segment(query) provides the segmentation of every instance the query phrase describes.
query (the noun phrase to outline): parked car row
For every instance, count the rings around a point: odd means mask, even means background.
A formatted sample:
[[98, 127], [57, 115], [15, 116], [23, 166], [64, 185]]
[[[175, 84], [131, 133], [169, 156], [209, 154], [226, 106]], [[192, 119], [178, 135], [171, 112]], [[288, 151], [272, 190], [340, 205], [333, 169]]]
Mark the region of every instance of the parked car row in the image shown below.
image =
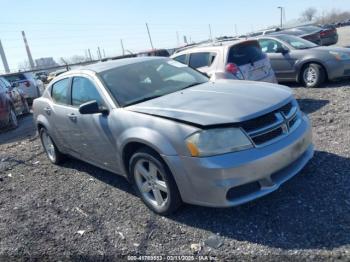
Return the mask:
[[300, 37], [304, 39], [312, 42], [318, 45], [324, 45], [324, 46], [336, 44], [338, 41], [338, 36], [337, 32], [336, 27], [328, 25], [323, 26], [313, 25], [303, 25], [305, 26], [300, 26], [286, 29], [276, 28], [265, 30], [260, 31], [250, 34], [249, 37], [256, 37], [264, 35], [273, 34], [286, 34]]
[[[339, 47], [328, 47], [320, 46], [303, 38], [288, 34], [284, 30], [261, 35], [254, 38], [241, 39], [231, 38], [213, 42], [212, 41], [197, 45], [192, 45], [178, 50], [170, 57], [175, 60], [207, 74], [212, 80], [219, 79], [228, 79], [249, 80], [271, 82], [297, 82], [302, 84], [306, 87], [317, 87], [327, 80], [331, 81], [347, 77], [350, 77], [350, 49]], [[326, 36], [322, 41], [328, 41]]]

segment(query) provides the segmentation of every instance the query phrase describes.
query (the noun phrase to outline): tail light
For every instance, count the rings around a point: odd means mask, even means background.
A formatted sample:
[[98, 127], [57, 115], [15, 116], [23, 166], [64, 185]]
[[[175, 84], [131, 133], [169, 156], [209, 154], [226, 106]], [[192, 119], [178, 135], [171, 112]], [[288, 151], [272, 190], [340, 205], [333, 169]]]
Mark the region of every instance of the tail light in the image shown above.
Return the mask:
[[234, 74], [238, 74], [237, 73], [239, 70], [238, 66], [236, 64], [232, 63], [228, 63], [226, 66], [226, 68], [225, 68], [227, 72]]
[[232, 74], [238, 79], [243, 80], [244, 78], [244, 77], [239, 68], [236, 64], [232, 63], [228, 63], [225, 68], [226, 72], [228, 72]]

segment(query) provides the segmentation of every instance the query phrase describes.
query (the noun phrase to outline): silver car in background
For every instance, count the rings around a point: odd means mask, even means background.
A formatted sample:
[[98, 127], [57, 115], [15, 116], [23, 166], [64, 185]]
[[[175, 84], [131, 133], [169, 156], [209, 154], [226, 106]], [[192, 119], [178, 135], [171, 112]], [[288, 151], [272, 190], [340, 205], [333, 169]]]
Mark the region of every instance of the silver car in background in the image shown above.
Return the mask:
[[186, 47], [177, 51], [170, 57], [177, 61], [188, 65], [208, 75], [212, 80], [223, 79], [233, 79], [244, 80], [261, 81], [275, 83], [277, 82], [268, 57], [260, 50], [260, 46], [256, 40], [227, 40], [207, 43], [195, 46]]
[[290, 81], [302, 83], [306, 87], [317, 87], [327, 80], [335, 80], [347, 77], [350, 77], [350, 49], [334, 46], [319, 46], [309, 41], [298, 37], [287, 35], [281, 33], [281, 34], [263, 36], [258, 38], [258, 40], [263, 52], [267, 54], [269, 58], [273, 69], [279, 82], [290, 82]]
[[308, 118], [302, 113], [289, 88], [273, 84], [249, 81], [225, 80], [210, 82], [207, 77], [183, 64], [170, 59], [169, 58], [132, 58], [99, 63], [65, 73], [54, 79], [45, 91], [42, 97], [34, 100], [34, 116], [44, 148], [51, 162], [58, 164], [65, 155], [70, 155], [125, 177], [135, 186], [135, 190], [149, 208], [155, 212], [164, 215], [175, 211], [182, 202], [215, 207], [230, 207], [250, 201], [278, 189], [280, 185], [298, 173], [313, 155], [312, 134]]

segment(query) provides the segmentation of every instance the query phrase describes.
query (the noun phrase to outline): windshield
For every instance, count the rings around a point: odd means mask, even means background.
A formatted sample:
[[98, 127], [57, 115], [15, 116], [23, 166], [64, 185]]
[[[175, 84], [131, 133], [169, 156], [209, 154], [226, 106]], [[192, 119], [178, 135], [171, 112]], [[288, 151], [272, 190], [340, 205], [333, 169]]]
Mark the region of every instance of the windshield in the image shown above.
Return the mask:
[[195, 85], [204, 83], [208, 81], [207, 77], [183, 64], [173, 60], [159, 59], [136, 63], [128, 65], [114, 68], [100, 73], [100, 76], [111, 93], [121, 106], [126, 106], [178, 91]]
[[276, 37], [280, 39], [283, 41], [284, 41], [294, 48], [297, 49], [307, 49], [317, 47], [317, 45], [311, 42], [298, 37], [287, 35], [280, 35]]

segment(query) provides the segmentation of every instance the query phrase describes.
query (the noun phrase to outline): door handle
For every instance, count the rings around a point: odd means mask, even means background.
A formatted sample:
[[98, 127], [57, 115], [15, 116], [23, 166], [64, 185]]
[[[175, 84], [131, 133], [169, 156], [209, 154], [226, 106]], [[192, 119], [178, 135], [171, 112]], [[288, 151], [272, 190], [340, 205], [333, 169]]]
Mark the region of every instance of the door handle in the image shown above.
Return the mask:
[[67, 115], [70, 120], [75, 121], [77, 120], [77, 116], [73, 113]]
[[50, 107], [45, 107], [44, 110], [48, 115], [50, 115], [52, 110], [51, 109]]

